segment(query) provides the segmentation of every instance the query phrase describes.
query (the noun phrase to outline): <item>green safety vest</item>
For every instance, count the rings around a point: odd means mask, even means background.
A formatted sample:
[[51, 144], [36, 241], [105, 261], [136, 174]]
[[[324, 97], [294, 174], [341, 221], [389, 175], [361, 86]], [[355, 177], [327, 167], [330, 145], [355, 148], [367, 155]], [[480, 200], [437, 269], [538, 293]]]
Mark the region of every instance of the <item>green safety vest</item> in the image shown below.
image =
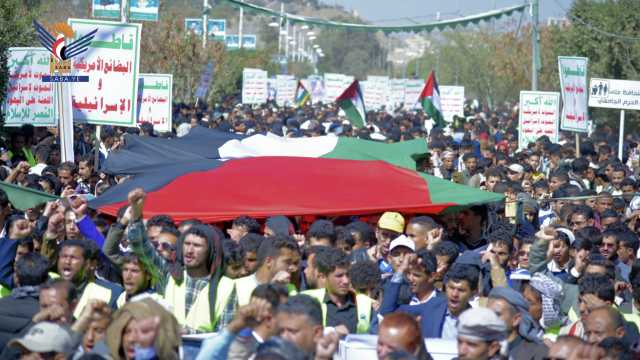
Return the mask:
[[[365, 294], [356, 294], [357, 325], [356, 330], [358, 334], [368, 334], [370, 326], [371, 316], [371, 309], [373, 304], [373, 300]], [[323, 287], [322, 289], [315, 289], [303, 291], [302, 294], [310, 296], [319, 302], [321, 306], [323, 318], [323, 327], [326, 326], [327, 320], [327, 307], [324, 301], [326, 291]]]
[[[220, 318], [234, 289], [234, 281], [226, 276], [221, 277], [217, 287], [216, 300], [213, 319], [210, 314], [209, 297], [209, 293], [210, 285], [208, 284], [199, 292], [187, 315], [185, 302], [186, 296], [186, 280], [179, 284], [176, 283], [173, 277], [170, 278], [165, 289], [164, 299], [173, 306], [173, 313], [180, 324], [198, 330], [208, 332], [212, 332]], [[187, 276], [185, 271], [184, 278]]]
[[0, 298], [3, 298], [10, 295], [12, 291], [12, 290], [7, 287], [3, 285], [0, 285]]
[[[234, 281], [236, 289], [236, 293], [238, 306], [244, 306], [249, 304], [251, 299], [251, 295], [255, 289], [258, 285], [253, 275], [237, 278]], [[293, 284], [287, 284], [287, 288], [289, 296], [293, 296], [297, 294], [297, 290]]]

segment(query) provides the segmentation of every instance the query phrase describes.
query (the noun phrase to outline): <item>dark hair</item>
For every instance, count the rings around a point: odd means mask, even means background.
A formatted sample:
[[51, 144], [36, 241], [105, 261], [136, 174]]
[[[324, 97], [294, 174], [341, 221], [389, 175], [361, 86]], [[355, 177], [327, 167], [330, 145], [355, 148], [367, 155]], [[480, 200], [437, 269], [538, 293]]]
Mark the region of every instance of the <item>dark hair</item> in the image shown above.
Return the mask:
[[[616, 229], [618, 233], [617, 233], [616, 237], [618, 241], [619, 245], [624, 245], [625, 247], [632, 248], [634, 255], [637, 253], [640, 246], [640, 241], [636, 233], [627, 229], [621, 230]], [[606, 236], [606, 232], [602, 236]]]
[[87, 166], [94, 168], [94, 161], [95, 157], [93, 153], [88, 153], [84, 155], [79, 159], [79, 162], [85, 162]]
[[340, 226], [335, 228], [336, 236], [336, 243], [340, 242], [344, 242], [351, 248], [355, 245], [355, 241], [354, 237], [350, 231], [345, 227], [344, 226]]
[[609, 260], [602, 255], [598, 252], [592, 252], [588, 257], [588, 266], [595, 266], [604, 267], [606, 274], [611, 280], [615, 279], [616, 268], [613, 262]]
[[278, 290], [274, 284], [260, 284], [252, 291], [251, 296], [252, 297], [263, 299], [270, 303], [272, 307], [272, 312], [275, 312], [278, 307], [280, 303], [280, 294]]
[[168, 227], [175, 227], [175, 224], [173, 220], [170, 216], [166, 215], [158, 215], [151, 217], [147, 222], [146, 227], [149, 228], [153, 226]]
[[280, 337], [271, 337], [271, 338], [258, 346], [254, 359], [257, 360], [304, 360], [308, 358], [301, 349], [291, 342]]
[[245, 256], [245, 252], [243, 248], [236, 242], [230, 239], [224, 239], [222, 245], [223, 248], [224, 262], [225, 265], [234, 264], [242, 264]]
[[180, 233], [178, 229], [174, 226], [169, 226], [163, 225], [165, 226], [162, 226], [160, 231], [159, 234], [164, 234], [162, 233], [174, 235], [177, 239], [178, 238], [180, 237]]
[[349, 274], [353, 288], [358, 292], [362, 292], [367, 289], [375, 289], [380, 285], [381, 273], [379, 267], [375, 262], [368, 260], [364, 261], [360, 261], [353, 264], [349, 270]]
[[282, 304], [278, 307], [278, 312], [297, 315], [304, 315], [308, 318], [310, 325], [314, 326], [323, 325], [323, 317], [320, 303], [315, 299], [308, 295], [301, 294], [290, 297], [286, 303]]
[[602, 243], [602, 233], [598, 229], [593, 226], [588, 226], [583, 228], [576, 231], [575, 234], [576, 239], [583, 239], [592, 243], [593, 246], [600, 246]]
[[58, 256], [62, 253], [62, 249], [66, 247], [78, 247], [82, 249], [83, 257], [85, 261], [91, 260], [93, 258], [92, 254], [92, 250], [89, 246], [88, 241], [81, 239], [69, 239], [62, 242], [59, 247], [60, 251]]
[[580, 295], [589, 294], [594, 294], [600, 299], [604, 301], [609, 301], [613, 303], [615, 296], [615, 289], [614, 284], [612, 280], [609, 276], [602, 274], [585, 274], [582, 278], [579, 283], [579, 291]]
[[265, 237], [255, 233], [248, 233], [240, 239], [239, 244], [243, 248], [245, 253], [250, 252], [257, 252], [260, 246], [265, 239]]
[[347, 254], [340, 250], [336, 248], [327, 248], [326, 251], [321, 251], [316, 253], [315, 260], [315, 264], [318, 272], [322, 274], [327, 275], [333, 272], [338, 268], [345, 268], [349, 270], [350, 260]]
[[48, 280], [48, 271], [49, 263], [48, 259], [37, 253], [28, 253], [18, 259], [15, 265], [16, 276], [20, 286], [37, 286]]
[[116, 135], [115, 129], [111, 126], [102, 126], [100, 134], [100, 140], [103, 142], [110, 138], [115, 137]]
[[496, 167], [491, 167], [487, 169], [484, 174], [485, 178], [494, 177], [498, 177], [501, 179], [505, 178], [504, 177], [503, 171], [500, 169]]
[[337, 237], [335, 229], [333, 223], [327, 220], [320, 219], [312, 223], [307, 233], [307, 238], [324, 238], [329, 239], [331, 246], [335, 246], [336, 241]]
[[347, 225], [346, 227], [350, 232], [354, 233], [358, 233], [360, 238], [363, 243], [367, 243], [371, 245], [378, 243], [375, 236], [375, 231], [373, 227], [365, 222], [360, 221], [356, 221]]
[[436, 228], [440, 228], [441, 227], [432, 217], [428, 216], [416, 216], [418, 217], [413, 217], [409, 222], [409, 224], [416, 224], [420, 226], [429, 230]]
[[576, 173], [582, 173], [587, 170], [589, 166], [589, 161], [585, 158], [581, 157], [573, 160], [571, 164], [572, 171]]
[[34, 241], [32, 236], [28, 236], [17, 240], [17, 246], [19, 246], [26, 247], [29, 253], [34, 251]]
[[59, 171], [64, 170], [68, 171], [72, 174], [74, 174], [76, 171], [76, 165], [72, 162], [68, 161], [60, 164], [57, 169]]
[[631, 186], [635, 189], [637, 186], [637, 182], [632, 179], [627, 177], [628, 178], [623, 179], [620, 185], [621, 187], [626, 186]]
[[462, 161], [465, 162], [470, 159], [472, 159], [472, 158], [477, 160], [478, 158], [478, 156], [473, 153], [467, 153], [462, 156]]
[[467, 281], [472, 291], [477, 290], [479, 275], [478, 269], [475, 266], [471, 265], [456, 263], [451, 266], [447, 272], [445, 276], [445, 284], [449, 281], [459, 282], [462, 281]]
[[550, 179], [555, 177], [564, 182], [568, 182], [570, 180], [566, 171], [561, 169], [558, 169], [552, 173], [549, 178]]
[[259, 265], [260, 267], [268, 256], [274, 258], [278, 257], [281, 249], [288, 249], [294, 251], [299, 252], [299, 248], [296, 242], [293, 238], [289, 236], [276, 235], [271, 237], [264, 239], [258, 249], [256, 256]]
[[541, 188], [544, 189], [548, 189], [549, 187], [549, 185], [547, 181], [543, 180], [540, 180], [533, 183], [533, 190]]
[[600, 216], [600, 219], [609, 218], [619, 218], [620, 216], [617, 212], [611, 209], [605, 209]]
[[260, 231], [260, 225], [257, 220], [251, 217], [247, 216], [240, 216], [235, 219], [234, 219], [232, 223], [234, 226], [241, 227], [245, 227], [248, 233], [253, 233], [258, 234]]
[[50, 279], [40, 286], [40, 291], [51, 289], [59, 290], [66, 292], [67, 296], [66, 299], [69, 304], [72, 304], [78, 297], [78, 293], [76, 288], [74, 284], [67, 280], [60, 278], [55, 279]]
[[513, 234], [507, 230], [503, 229], [498, 229], [488, 234], [488, 239], [491, 244], [502, 244], [507, 246], [510, 255], [513, 251], [513, 247], [514, 247], [512, 238]]
[[594, 219], [594, 213], [592, 208], [586, 205], [579, 205], [575, 207], [575, 208], [572, 215], [582, 215], [587, 219]]
[[459, 248], [454, 242], [450, 241], [440, 241], [435, 244], [432, 250], [435, 256], [448, 256], [448, 265], [450, 266], [454, 263], [457, 258], [459, 254]]
[[430, 251], [424, 249], [417, 252], [416, 256], [419, 261], [417, 266], [421, 268], [421, 270], [429, 274], [433, 273], [437, 271], [437, 261], [435, 255]]
[[[619, 360], [633, 360], [634, 357], [630, 350], [628, 346], [625, 345], [623, 339], [614, 337], [607, 337], [601, 341], [597, 346], [604, 349], [607, 355], [607, 358]], [[612, 313], [608, 315], [612, 318], [611, 320], [615, 322], [619, 321], [623, 317], [617, 310], [610, 309], [618, 314], [617, 315]], [[619, 326], [615, 326], [615, 328], [619, 328]]]

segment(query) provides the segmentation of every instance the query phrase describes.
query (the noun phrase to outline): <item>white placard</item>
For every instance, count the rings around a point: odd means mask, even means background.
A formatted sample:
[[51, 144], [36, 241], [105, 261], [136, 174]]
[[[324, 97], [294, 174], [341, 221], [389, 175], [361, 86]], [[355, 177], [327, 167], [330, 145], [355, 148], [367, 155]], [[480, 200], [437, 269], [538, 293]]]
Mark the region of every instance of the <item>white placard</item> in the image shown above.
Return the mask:
[[422, 106], [418, 102], [419, 97], [422, 90], [425, 84], [425, 80], [407, 80], [405, 84], [405, 89], [404, 110], [413, 110]]
[[560, 94], [556, 92], [520, 91], [519, 114], [519, 149], [525, 149], [529, 143], [534, 142], [540, 137], [546, 135], [553, 142], [558, 142], [558, 136], [559, 104]]
[[30, 124], [36, 126], [56, 126], [56, 110], [54, 100], [54, 83], [42, 83], [42, 76], [50, 75], [50, 69], [49, 64], [51, 53], [43, 48], [9, 48], [7, 63], [8, 71], [8, 83], [4, 106], [5, 114], [5, 126], [20, 126], [24, 124]]
[[365, 103], [368, 109], [374, 110], [378, 110], [387, 104], [387, 97], [389, 93], [389, 78], [386, 76], [368, 76], [367, 81], [367, 86], [363, 86], [363, 95], [365, 99]]
[[276, 75], [276, 102], [278, 106], [292, 106], [295, 102], [295, 95], [297, 83], [296, 78], [292, 75]]
[[172, 74], [140, 74], [139, 79], [138, 111], [137, 121], [138, 125], [147, 122], [151, 123], [157, 132], [170, 132], [172, 129]]
[[588, 132], [588, 119], [587, 98], [588, 94], [587, 81], [587, 71], [588, 59], [583, 57], [567, 57], [559, 56], [558, 61], [561, 93], [563, 106], [560, 121], [560, 129], [578, 132]]
[[266, 71], [259, 69], [245, 68], [243, 72], [242, 103], [245, 104], [261, 104], [266, 103], [268, 97], [267, 80], [268, 75]]
[[440, 94], [440, 100], [442, 113], [445, 121], [449, 122], [453, 122], [453, 117], [456, 116], [464, 117], [464, 103], [465, 99], [464, 94], [464, 86], [439, 86]]
[[323, 77], [319, 75], [310, 75], [306, 80], [302, 80], [304, 87], [310, 92], [311, 96], [311, 102], [314, 104], [324, 101], [325, 97], [325, 85]]
[[324, 73], [324, 103], [333, 103], [337, 97], [341, 95], [344, 91], [351, 83], [344, 85], [347, 81], [345, 74]]
[[69, 19], [69, 24], [74, 31], [76, 37], [88, 33], [97, 28], [97, 32], [87, 51], [81, 55], [73, 58], [73, 68], [72, 75], [89, 75], [89, 82], [84, 83], [78, 82], [71, 83], [72, 106], [74, 121], [121, 126], [136, 126], [137, 88], [138, 84], [141, 24], [113, 22], [81, 19]]
[[406, 79], [391, 79], [389, 82], [389, 94], [387, 103], [387, 107], [391, 109], [395, 109], [400, 106], [404, 102], [405, 98], [405, 93]]
[[589, 90], [589, 100], [588, 104], [590, 107], [611, 108], [626, 110], [640, 110], [640, 81], [634, 81], [611, 79], [591, 78]]

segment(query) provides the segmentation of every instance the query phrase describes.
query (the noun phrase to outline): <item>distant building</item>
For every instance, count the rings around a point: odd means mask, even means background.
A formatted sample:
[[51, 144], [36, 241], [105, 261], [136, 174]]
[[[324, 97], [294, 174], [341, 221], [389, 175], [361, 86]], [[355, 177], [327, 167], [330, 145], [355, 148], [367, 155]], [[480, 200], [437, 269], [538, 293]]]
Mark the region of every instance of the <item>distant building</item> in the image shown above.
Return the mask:
[[558, 17], [549, 17], [547, 20], [547, 26], [552, 26], [565, 27], [570, 25], [570, 22], [568, 18], [564, 17], [556, 18]]

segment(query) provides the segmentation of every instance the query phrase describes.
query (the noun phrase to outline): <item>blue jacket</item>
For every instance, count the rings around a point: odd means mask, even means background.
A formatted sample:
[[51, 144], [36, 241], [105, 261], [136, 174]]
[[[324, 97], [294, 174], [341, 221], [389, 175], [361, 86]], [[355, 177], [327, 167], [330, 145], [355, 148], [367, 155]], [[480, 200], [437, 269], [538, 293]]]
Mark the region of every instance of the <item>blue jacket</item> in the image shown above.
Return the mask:
[[442, 334], [442, 330], [447, 310], [448, 302], [446, 296], [437, 296], [426, 303], [418, 305], [403, 305], [397, 310], [408, 313], [411, 315], [421, 317], [420, 322], [422, 334], [422, 338], [440, 338]]

